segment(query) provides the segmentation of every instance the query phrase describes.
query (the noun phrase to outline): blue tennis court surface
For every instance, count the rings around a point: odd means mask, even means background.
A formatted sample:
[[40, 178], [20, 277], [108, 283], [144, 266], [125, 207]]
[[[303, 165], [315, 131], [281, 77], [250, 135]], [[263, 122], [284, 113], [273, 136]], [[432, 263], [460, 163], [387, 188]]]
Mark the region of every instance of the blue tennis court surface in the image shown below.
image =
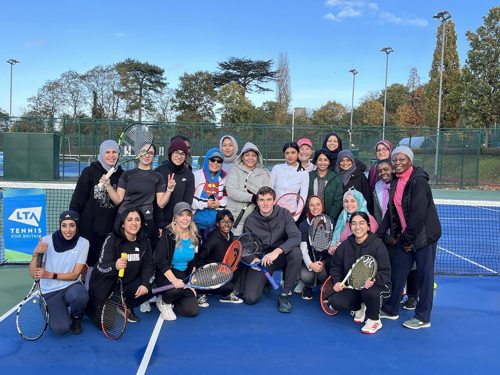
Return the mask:
[[[3, 374], [42, 374], [68, 371], [72, 374], [135, 373], [141, 368], [148, 374], [237, 374], [264, 373], [279, 374], [356, 373], [360, 372], [406, 374], [451, 373], [460, 374], [497, 373], [500, 363], [498, 352], [498, 333], [500, 329], [500, 277], [459, 277], [439, 276], [431, 328], [414, 332], [401, 326], [402, 321], [411, 317], [413, 312], [402, 311], [399, 321], [383, 321], [384, 327], [376, 335], [364, 335], [346, 311], [334, 317], [324, 315], [319, 306], [316, 293], [314, 301], [305, 301], [295, 295], [292, 300], [294, 311], [290, 314], [280, 314], [277, 310], [277, 292], [269, 293], [255, 306], [222, 304], [210, 296], [210, 307], [202, 310], [197, 318], [180, 318], [172, 322], [158, 321], [158, 313], [154, 305], [151, 314], [140, 314], [142, 321], [138, 324], [129, 324], [124, 336], [119, 341], [110, 341], [85, 318], [83, 335], [75, 336], [67, 335], [58, 337], [47, 331], [44, 337], [35, 342], [26, 342], [18, 336], [15, 326], [15, 313], [4, 317], [0, 324], [0, 355]], [[151, 339], [157, 326], [158, 340]], [[150, 361], [144, 360], [147, 352], [151, 354]]]

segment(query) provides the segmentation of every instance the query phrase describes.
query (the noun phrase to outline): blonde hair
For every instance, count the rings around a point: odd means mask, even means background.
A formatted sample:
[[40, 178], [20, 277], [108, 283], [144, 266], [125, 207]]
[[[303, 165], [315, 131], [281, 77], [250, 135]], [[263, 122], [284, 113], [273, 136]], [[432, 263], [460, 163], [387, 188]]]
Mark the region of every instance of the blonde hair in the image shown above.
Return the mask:
[[[188, 211], [191, 217], [191, 222], [188, 229], [189, 233], [189, 237], [191, 241], [193, 246], [196, 247], [199, 245], [198, 234], [198, 230], [196, 225], [194, 222], [192, 213]], [[181, 238], [181, 233], [180, 231], [175, 224], [176, 224], [176, 217], [174, 217], [173, 221], [167, 226], [167, 230], [168, 229], [174, 234], [175, 238], [175, 246], [176, 248], [180, 246]]]

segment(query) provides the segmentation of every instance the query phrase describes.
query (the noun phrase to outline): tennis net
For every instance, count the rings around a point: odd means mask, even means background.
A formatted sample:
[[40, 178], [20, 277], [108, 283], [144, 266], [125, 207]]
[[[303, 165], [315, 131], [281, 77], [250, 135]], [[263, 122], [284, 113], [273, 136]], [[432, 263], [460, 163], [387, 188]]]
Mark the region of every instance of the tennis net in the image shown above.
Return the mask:
[[[496, 276], [500, 275], [500, 202], [487, 201], [434, 199], [436, 204], [442, 227], [442, 236], [439, 242], [435, 266], [436, 274], [457, 275], [487, 275]], [[0, 181], [0, 193], [6, 189], [20, 189], [35, 188], [42, 189], [46, 194], [46, 207], [47, 233], [57, 230], [59, 214], [68, 208], [75, 185], [66, 183], [16, 183], [4, 181]], [[0, 232], [1, 236], [0, 249], [0, 263], [5, 262], [3, 241], [4, 225], [3, 202], [0, 206]]]

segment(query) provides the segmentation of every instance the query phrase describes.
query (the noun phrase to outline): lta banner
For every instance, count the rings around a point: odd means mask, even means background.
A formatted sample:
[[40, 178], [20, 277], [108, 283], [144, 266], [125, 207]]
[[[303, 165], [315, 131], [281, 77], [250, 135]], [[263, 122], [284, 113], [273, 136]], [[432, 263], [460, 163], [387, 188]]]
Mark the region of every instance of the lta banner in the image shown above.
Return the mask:
[[45, 192], [41, 189], [6, 189], [3, 194], [4, 233], [5, 257], [8, 262], [29, 261], [40, 237], [46, 235], [46, 201]]

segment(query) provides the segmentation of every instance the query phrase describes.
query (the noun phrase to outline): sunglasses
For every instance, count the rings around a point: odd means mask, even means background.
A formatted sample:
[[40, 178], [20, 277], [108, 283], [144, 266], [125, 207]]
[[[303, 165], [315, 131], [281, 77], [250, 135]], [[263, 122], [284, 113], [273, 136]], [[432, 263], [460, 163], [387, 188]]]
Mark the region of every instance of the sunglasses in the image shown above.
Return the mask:
[[213, 163], [222, 164], [223, 162], [223, 160], [218, 158], [209, 158], [209, 161]]

